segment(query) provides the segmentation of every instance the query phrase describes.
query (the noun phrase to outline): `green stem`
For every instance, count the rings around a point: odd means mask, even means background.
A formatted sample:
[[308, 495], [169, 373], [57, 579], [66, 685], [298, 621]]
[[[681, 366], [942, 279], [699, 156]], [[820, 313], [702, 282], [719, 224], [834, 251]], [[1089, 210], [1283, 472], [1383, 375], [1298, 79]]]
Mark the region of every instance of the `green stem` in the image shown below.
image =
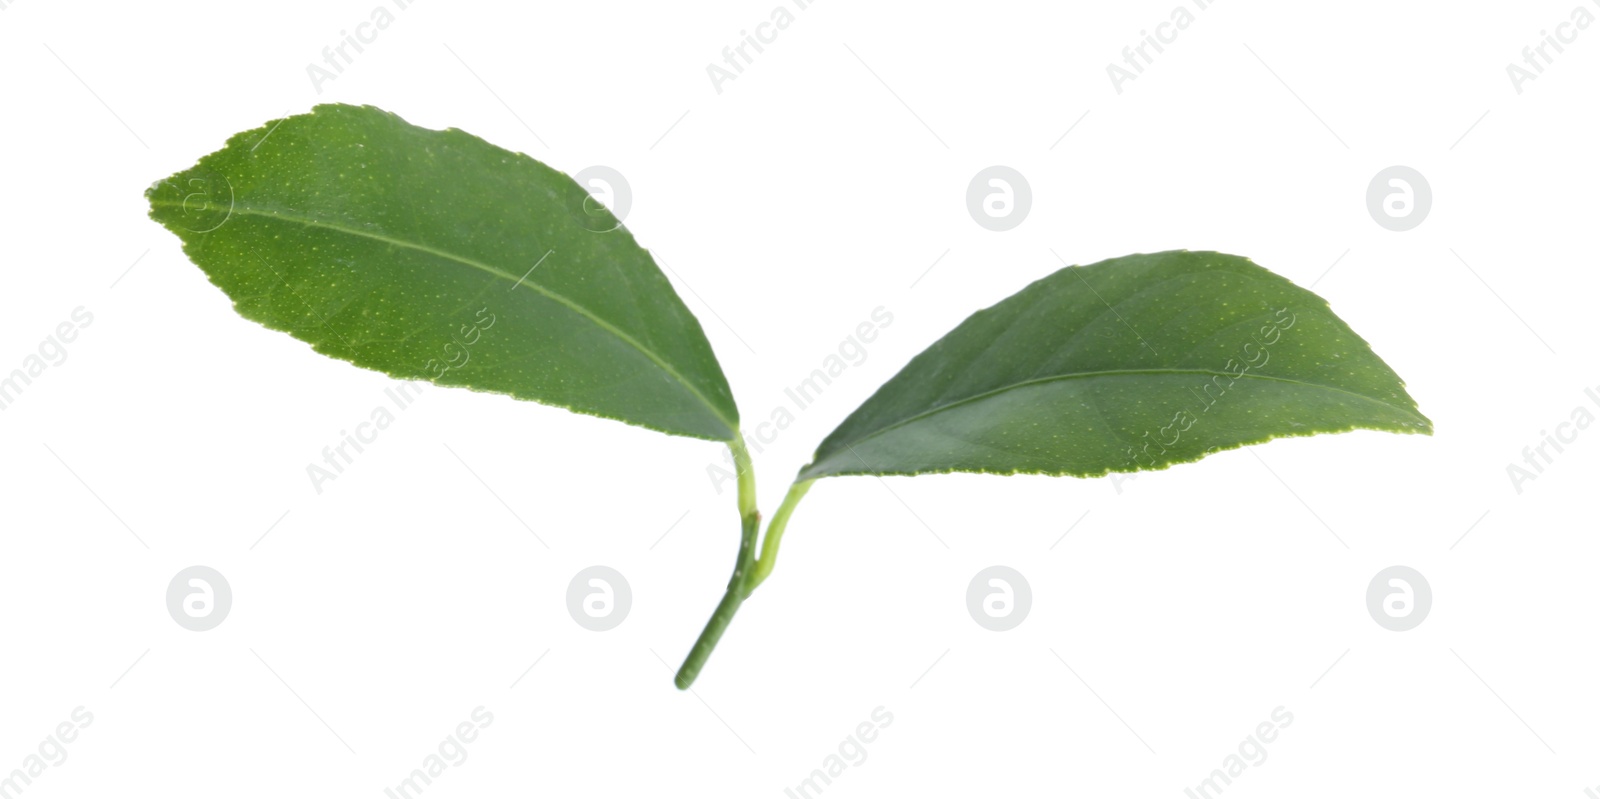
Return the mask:
[[687, 689], [695, 680], [748, 593], [746, 587], [754, 566], [760, 527], [760, 516], [757, 506], [753, 464], [741, 437], [728, 442], [737, 470], [738, 506], [741, 519], [741, 539], [737, 561], [724, 595], [675, 677], [675, 684], [680, 689]]
[[741, 542], [738, 559], [734, 571], [724, 595], [675, 677], [675, 684], [680, 690], [687, 689], [692, 685], [747, 595], [745, 585], [753, 564], [759, 525], [759, 514], [743, 518]]
[[763, 540], [760, 556], [745, 592], [747, 597], [768, 577], [774, 568], [780, 544], [788, 522], [800, 500], [804, 497], [815, 480], [806, 480], [793, 483], [780, 506], [770, 522]]
[[737, 562], [723, 597], [674, 678], [678, 689], [688, 689], [694, 682], [744, 601], [773, 570], [784, 530], [797, 505], [810, 488], [814, 480], [797, 481], [792, 485], [768, 527], [758, 561], [756, 553], [760, 529], [760, 514], [757, 508], [753, 464], [741, 438], [728, 442], [737, 469], [738, 505], [741, 518], [741, 540]]

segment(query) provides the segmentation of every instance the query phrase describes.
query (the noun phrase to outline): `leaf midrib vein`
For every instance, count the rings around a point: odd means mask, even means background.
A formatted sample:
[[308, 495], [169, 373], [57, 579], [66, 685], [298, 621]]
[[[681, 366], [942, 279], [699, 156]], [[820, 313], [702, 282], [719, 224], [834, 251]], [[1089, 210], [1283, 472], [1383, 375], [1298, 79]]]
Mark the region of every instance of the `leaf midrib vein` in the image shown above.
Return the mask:
[[[494, 276], [516, 282], [517, 278], [495, 267], [423, 244], [398, 239], [368, 231], [363, 231], [317, 218], [263, 210], [235, 204], [230, 212], [249, 216], [305, 225], [379, 242], [432, 255], [478, 269]], [[536, 283], [523, 279], [519, 283], [583, 316], [598, 327], [638, 350], [685, 388], [737, 436], [739, 428], [738, 424], [729, 419], [694, 386], [656, 353], [634, 338], [576, 302]], [[172, 208], [182, 207], [180, 203], [164, 202], [152, 202], [152, 204]]]

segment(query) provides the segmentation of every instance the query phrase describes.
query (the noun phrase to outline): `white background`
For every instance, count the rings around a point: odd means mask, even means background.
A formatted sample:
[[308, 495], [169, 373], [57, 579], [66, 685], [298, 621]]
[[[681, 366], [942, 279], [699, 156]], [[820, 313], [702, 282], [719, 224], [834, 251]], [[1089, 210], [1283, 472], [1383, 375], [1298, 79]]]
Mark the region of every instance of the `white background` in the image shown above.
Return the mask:
[[[1, 416], [0, 775], [20, 766], [79, 705], [95, 718], [25, 796], [384, 796], [481, 705], [495, 720], [424, 796], [784, 796], [882, 706], [894, 719], [823, 795], [1184, 796], [1281, 705], [1294, 719], [1225, 796], [1580, 796], [1599, 785], [1594, 499], [1600, 426], [1584, 432], [1518, 494], [1506, 470], [1581, 405], [1600, 379], [1594, 353], [1597, 24], [1517, 92], [1505, 69], [1586, 1], [1301, 4], [1222, 0], [1117, 93], [1105, 70], [1180, 3], [814, 4], [718, 93], [705, 70], [779, 1], [678, 4], [416, 3], [319, 93], [306, 71], [380, 2], [82, 3], [14, 0], [1, 11], [0, 372], [17, 368], [80, 305], [94, 320]], [[722, 448], [495, 396], [432, 387], [319, 496], [304, 469], [385, 399], [388, 378], [314, 355], [303, 343], [242, 320], [146, 212], [143, 189], [263, 122], [328, 101], [377, 104], [425, 127], [457, 126], [571, 172], [602, 163], [625, 174], [634, 195], [627, 225], [666, 262], [720, 357], [750, 427], [881, 305], [895, 320], [854, 366], [755, 459], [767, 512], [824, 435], [911, 357], [966, 316], [1062, 265], [1145, 251], [1210, 248], [1245, 255], [1319, 293], [1396, 369], [1438, 430], [1433, 438], [1364, 432], [1281, 441], [1125, 481], [963, 475], [822, 480], [798, 510], [775, 575], [741, 611], [692, 694], [673, 689], [670, 677], [723, 590], [738, 538], [733, 496], [707, 477]], [[632, 614], [610, 633], [586, 632], [567, 615], [566, 583], [592, 563], [617, 568], [633, 587]], [[219, 569], [233, 587], [232, 615], [209, 633], [183, 630], [165, 610], [168, 580], [195, 563]], [[1006, 634], [980, 629], [964, 607], [968, 581], [993, 563], [1018, 568], [1033, 588], [1031, 615]], [[1019, 169], [1035, 195], [1026, 221], [1005, 234], [981, 229], [964, 208], [968, 180], [993, 163]], [[1433, 211], [1416, 230], [1391, 233], [1368, 216], [1367, 182], [1394, 163], [1417, 168], [1432, 185]], [[1364, 606], [1368, 581], [1396, 563], [1419, 569], [1435, 595], [1431, 615], [1409, 633], [1380, 628]]]

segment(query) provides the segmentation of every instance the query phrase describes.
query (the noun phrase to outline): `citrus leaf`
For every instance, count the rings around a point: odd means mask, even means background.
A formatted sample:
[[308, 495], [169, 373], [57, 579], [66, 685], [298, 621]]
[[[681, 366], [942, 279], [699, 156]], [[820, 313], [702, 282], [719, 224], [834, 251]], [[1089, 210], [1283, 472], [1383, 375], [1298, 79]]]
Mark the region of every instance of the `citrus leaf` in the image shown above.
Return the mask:
[[192, 168], [157, 183], [147, 192], [152, 218], [180, 237], [187, 255], [229, 297], [240, 315], [307, 342], [320, 353], [396, 377], [509, 395], [679, 435], [723, 441], [737, 437], [738, 415], [728, 384], [700, 326], [653, 261], [615, 217], [569, 177], [524, 155], [502, 149], [460, 130], [425, 130], [373, 106], [324, 105], [235, 136]]
[[910, 362], [825, 439], [798, 480], [852, 474], [903, 475], [949, 471], [1089, 476], [1161, 468], [1202, 458], [1209, 453], [1277, 438], [1362, 429], [1431, 435], [1432, 423], [1420, 414], [1399, 377], [1319, 297], [1241, 257], [1204, 251], [1134, 255], [1057, 271], [990, 308], [979, 311]]

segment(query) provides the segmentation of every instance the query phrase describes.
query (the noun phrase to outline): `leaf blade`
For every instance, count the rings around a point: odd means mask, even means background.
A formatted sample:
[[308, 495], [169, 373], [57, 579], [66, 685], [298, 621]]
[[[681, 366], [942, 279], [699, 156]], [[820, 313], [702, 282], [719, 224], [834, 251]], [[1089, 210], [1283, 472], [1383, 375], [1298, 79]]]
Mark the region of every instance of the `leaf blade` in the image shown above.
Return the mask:
[[1398, 378], [1318, 297], [1238, 256], [1180, 251], [1113, 259], [1092, 266], [1064, 268], [970, 318], [910, 362], [829, 436], [797, 479], [854, 474], [914, 474], [955, 471], [1090, 476], [1172, 466], [1213, 452], [1282, 437], [1361, 429], [1427, 433], [1432, 429]]
[[509, 152], [459, 130], [426, 130], [376, 108], [332, 105], [239, 134], [226, 147], [148, 190], [152, 218], [179, 235], [190, 258], [232, 299], [240, 315], [309, 342], [317, 352], [398, 377], [500, 393], [681, 435], [722, 441], [737, 436], [738, 412], [724, 376], [700, 326], [648, 254], [619, 222], [570, 178], [524, 155]]

